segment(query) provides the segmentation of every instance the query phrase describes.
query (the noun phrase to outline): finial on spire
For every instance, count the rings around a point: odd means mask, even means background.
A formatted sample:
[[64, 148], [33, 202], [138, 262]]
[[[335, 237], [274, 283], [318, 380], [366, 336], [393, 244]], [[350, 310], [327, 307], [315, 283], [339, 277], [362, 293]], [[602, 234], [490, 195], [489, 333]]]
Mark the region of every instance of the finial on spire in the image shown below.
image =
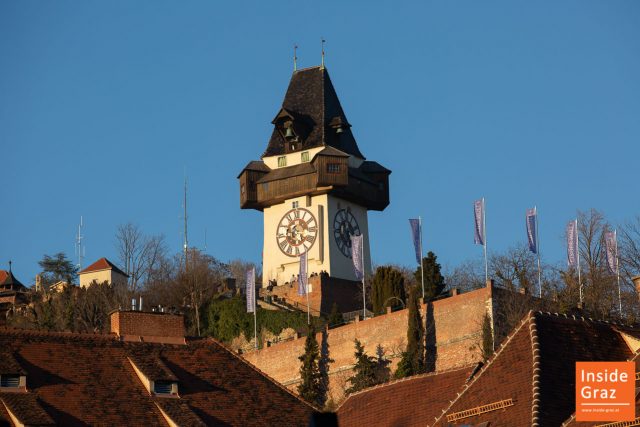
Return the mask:
[[322, 55], [321, 64], [321, 69], [324, 69], [325, 67], [325, 56], [324, 45], [326, 41], [322, 36], [321, 39], [321, 57]]
[[297, 48], [298, 48], [297, 44], [294, 44], [294, 48], [293, 65], [293, 70], [294, 72], [297, 71]]
[[9, 271], [11, 274], [12, 270], [12, 262], [13, 261], [9, 260]]

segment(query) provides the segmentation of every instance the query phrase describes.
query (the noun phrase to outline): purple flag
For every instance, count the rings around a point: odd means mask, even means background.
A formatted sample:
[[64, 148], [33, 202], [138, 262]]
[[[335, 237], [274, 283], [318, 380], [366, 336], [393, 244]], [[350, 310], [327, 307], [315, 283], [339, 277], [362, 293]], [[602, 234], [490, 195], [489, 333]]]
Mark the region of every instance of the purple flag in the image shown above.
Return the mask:
[[421, 244], [421, 224], [419, 219], [409, 219], [415, 251], [416, 259], [417, 263], [421, 265], [421, 255], [422, 251]]
[[532, 253], [537, 254], [538, 249], [537, 246], [537, 232], [536, 234], [537, 212], [535, 207], [532, 209], [526, 209], [526, 226], [529, 249]]
[[577, 245], [578, 241], [577, 226], [577, 221], [571, 221], [566, 225], [567, 245], [567, 261], [569, 267], [576, 267], [578, 263], [578, 249]]
[[606, 249], [606, 254], [607, 264], [610, 271], [615, 274], [617, 270], [617, 238], [615, 230], [614, 232], [606, 232], [604, 236]]
[[479, 200], [474, 201], [474, 221], [475, 225], [474, 234], [474, 244], [484, 245], [485, 243], [484, 217], [485, 214], [484, 209], [484, 198]]
[[357, 280], [363, 280], [364, 276], [363, 255], [363, 235], [351, 235], [351, 243], [353, 266], [354, 264], [354, 270]]
[[307, 250], [300, 257], [300, 261], [298, 281], [298, 295], [302, 296], [307, 294], [307, 289]]
[[251, 313], [255, 311], [255, 267], [253, 267], [247, 271], [246, 278], [246, 296], [247, 312]]

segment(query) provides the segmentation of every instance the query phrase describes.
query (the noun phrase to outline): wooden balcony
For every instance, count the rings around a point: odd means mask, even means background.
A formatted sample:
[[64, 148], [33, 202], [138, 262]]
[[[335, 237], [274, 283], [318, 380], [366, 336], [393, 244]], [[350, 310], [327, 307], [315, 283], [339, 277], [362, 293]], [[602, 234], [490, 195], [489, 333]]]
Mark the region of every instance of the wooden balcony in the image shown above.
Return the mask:
[[313, 163], [304, 163], [299, 165], [267, 171], [263, 168], [245, 168], [239, 176], [240, 192], [240, 205], [242, 209], [254, 209], [262, 211], [266, 207], [283, 202], [288, 199], [304, 196], [311, 196], [329, 193], [346, 200], [351, 201], [372, 210], [383, 210], [389, 203], [389, 183], [388, 179], [389, 171], [376, 164], [378, 168], [370, 167], [373, 162], [367, 162], [360, 168], [349, 168], [346, 158], [332, 158], [332, 156], [318, 156]]

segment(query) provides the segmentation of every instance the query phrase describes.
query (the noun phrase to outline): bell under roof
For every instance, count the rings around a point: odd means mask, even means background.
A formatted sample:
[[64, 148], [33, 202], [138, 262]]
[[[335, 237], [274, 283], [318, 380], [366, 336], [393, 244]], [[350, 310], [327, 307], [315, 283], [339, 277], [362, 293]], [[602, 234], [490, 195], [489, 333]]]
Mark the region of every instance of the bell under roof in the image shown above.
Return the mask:
[[[277, 127], [277, 120], [286, 116], [295, 121], [308, 130], [303, 138], [300, 150], [326, 146], [333, 147], [345, 153], [364, 159], [358, 147], [326, 68], [318, 66], [295, 71], [292, 76], [281, 108], [274, 120], [275, 127], [266, 150], [262, 157], [273, 156], [285, 154], [285, 141], [282, 134]], [[336, 128], [339, 124], [343, 132], [337, 133]]]

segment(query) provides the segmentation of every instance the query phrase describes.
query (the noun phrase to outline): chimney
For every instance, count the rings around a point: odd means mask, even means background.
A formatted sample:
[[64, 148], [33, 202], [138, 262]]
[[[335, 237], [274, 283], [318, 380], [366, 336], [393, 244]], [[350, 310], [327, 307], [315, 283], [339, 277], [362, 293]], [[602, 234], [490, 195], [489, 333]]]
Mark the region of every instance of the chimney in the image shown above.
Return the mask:
[[182, 315], [178, 315], [159, 312], [146, 312], [134, 310], [128, 311], [117, 310], [110, 313], [111, 333], [115, 334], [121, 341], [148, 342], [172, 344], [185, 344], [185, 336], [184, 319]]

